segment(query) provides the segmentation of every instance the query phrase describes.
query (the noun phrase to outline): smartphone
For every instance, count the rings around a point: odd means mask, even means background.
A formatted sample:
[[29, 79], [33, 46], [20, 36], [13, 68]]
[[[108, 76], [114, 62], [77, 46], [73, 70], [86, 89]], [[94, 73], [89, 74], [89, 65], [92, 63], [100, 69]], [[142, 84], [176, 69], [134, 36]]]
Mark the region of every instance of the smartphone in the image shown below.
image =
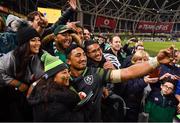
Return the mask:
[[152, 78], [154, 78], [159, 77], [160, 73], [160, 69], [158, 68], [149, 73], [149, 77]]

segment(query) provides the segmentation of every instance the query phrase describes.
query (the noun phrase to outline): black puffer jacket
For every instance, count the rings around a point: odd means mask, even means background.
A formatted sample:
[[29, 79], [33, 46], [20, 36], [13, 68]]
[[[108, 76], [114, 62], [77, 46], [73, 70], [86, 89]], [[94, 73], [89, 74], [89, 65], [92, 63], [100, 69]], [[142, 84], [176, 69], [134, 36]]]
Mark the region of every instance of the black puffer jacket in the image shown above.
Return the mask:
[[35, 121], [78, 121], [83, 121], [83, 114], [81, 111], [77, 110], [75, 110], [75, 107], [80, 100], [80, 99], [77, 93], [76, 93], [68, 87], [63, 87], [59, 85], [58, 85], [54, 82], [48, 82], [43, 84], [41, 83], [37, 85], [36, 86], [33, 90], [29, 98], [28, 99], [29, 103], [32, 105], [33, 109], [34, 122]]

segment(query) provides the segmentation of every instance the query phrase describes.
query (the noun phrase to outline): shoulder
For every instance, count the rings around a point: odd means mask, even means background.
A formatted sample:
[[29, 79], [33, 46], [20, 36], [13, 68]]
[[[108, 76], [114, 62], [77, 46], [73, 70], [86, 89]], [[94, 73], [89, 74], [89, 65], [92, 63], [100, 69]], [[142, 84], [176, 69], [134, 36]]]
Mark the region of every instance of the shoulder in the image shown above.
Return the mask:
[[1, 61], [4, 60], [2, 61], [13, 60], [15, 59], [14, 53], [14, 49], [13, 51], [11, 51], [6, 54], [5, 54], [1, 57], [0, 58]]

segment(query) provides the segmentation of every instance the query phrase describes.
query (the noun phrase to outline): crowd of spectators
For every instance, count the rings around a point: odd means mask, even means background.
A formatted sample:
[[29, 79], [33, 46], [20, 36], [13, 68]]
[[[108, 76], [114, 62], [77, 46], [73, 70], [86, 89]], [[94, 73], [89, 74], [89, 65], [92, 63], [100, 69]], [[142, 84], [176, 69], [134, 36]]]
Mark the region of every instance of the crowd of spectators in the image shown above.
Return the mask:
[[[146, 50], [142, 41], [131, 37], [123, 46], [120, 35], [113, 35], [109, 38], [100, 32], [96, 38], [91, 31], [85, 28], [76, 20], [72, 20], [72, 16], [75, 15], [77, 7], [76, 0], [69, 0], [69, 7], [57, 21], [53, 24], [49, 25], [47, 20], [42, 13], [35, 11], [28, 14], [27, 19], [23, 19], [11, 14], [5, 20], [0, 17], [0, 107], [0, 121], [23, 121], [27, 122], [38, 121], [55, 121], [94, 122], [138, 122], [139, 115], [142, 111], [148, 115], [148, 122], [172, 122], [176, 115], [180, 114], [180, 69], [177, 64], [180, 60], [180, 51], [173, 46], [166, 49], [160, 50], [156, 57], [151, 57]], [[145, 96], [145, 105], [141, 104]]]

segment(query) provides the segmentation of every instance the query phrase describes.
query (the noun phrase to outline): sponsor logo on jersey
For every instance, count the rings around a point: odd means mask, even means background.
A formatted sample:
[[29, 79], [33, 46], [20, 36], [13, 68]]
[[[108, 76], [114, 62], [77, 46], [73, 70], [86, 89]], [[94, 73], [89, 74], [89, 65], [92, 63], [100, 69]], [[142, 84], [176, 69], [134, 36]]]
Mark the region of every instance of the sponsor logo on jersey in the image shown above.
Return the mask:
[[93, 81], [93, 75], [89, 75], [85, 77], [84, 80], [87, 85], [92, 85]]

